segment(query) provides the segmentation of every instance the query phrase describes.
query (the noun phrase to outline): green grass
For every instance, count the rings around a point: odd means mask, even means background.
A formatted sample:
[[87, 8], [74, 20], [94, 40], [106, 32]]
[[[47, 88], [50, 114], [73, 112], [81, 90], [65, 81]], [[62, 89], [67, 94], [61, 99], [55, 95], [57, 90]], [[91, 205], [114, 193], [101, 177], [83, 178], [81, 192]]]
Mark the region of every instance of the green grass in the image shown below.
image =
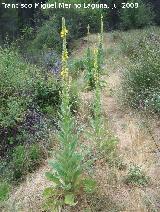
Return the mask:
[[1, 202], [7, 199], [9, 194], [10, 189], [10, 185], [6, 182], [0, 182], [0, 202]]

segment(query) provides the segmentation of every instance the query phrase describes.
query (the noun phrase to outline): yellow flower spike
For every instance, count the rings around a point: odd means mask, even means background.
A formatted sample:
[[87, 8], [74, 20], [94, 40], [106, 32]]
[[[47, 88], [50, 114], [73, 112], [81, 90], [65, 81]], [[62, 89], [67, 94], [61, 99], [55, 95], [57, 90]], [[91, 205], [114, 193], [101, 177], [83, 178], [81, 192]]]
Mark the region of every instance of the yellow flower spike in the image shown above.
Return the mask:
[[65, 28], [67, 27], [63, 27], [61, 33], [61, 38], [63, 38], [67, 36], [68, 32], [69, 31]]
[[63, 50], [62, 57], [62, 61], [65, 61], [63, 62], [67, 61], [68, 57], [68, 51], [66, 49], [64, 52]]
[[64, 80], [68, 78], [68, 68], [66, 68], [61, 71], [61, 75]]
[[68, 81], [68, 74], [69, 76], [68, 71], [68, 63], [67, 65], [68, 55], [67, 46], [66, 46], [67, 44], [66, 39], [68, 32], [68, 31], [65, 25], [65, 18], [62, 18], [62, 26], [61, 37], [63, 40], [63, 44], [62, 57], [61, 55], [62, 59], [62, 65], [61, 78], [62, 76], [63, 80]]

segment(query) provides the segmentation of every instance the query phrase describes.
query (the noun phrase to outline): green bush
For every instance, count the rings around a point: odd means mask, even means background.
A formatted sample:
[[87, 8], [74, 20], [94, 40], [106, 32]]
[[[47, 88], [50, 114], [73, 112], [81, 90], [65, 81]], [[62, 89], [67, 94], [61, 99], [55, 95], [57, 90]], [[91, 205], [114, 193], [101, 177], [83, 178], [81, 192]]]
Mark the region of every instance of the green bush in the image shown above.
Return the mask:
[[151, 51], [151, 48], [156, 50], [157, 49], [156, 47], [160, 40], [160, 36], [159, 38], [160, 33], [159, 28], [155, 27], [149, 27], [145, 29], [134, 30], [126, 32], [118, 32], [119, 39], [120, 43], [120, 49], [124, 55], [132, 59], [136, 59], [135, 60], [141, 56], [142, 59], [144, 54], [144, 53], [148, 47]]
[[59, 108], [61, 100], [60, 99], [60, 95], [61, 87], [60, 82], [59, 82], [55, 79], [53, 75], [49, 75], [47, 79], [39, 80], [37, 80], [36, 84], [35, 97], [35, 101], [42, 111], [42, 112], [47, 113], [48, 113], [49, 109], [50, 107], [50, 109], [55, 116], [58, 108]]
[[[0, 144], [1, 159], [0, 164], [0, 172], [2, 172], [2, 176], [9, 181], [17, 181], [24, 177], [29, 172], [33, 171], [39, 164], [41, 160], [43, 152], [39, 146], [39, 140], [41, 143], [45, 140], [44, 148], [47, 148], [49, 144], [48, 137], [49, 129], [53, 129], [53, 122], [57, 126], [56, 120], [54, 119], [57, 115], [59, 105], [61, 101], [59, 92], [61, 88], [60, 83], [55, 78], [53, 74], [45, 73], [36, 67], [24, 61], [20, 56], [15, 49], [9, 48], [0, 49], [0, 73], [1, 77], [0, 86], [0, 135], [1, 139]], [[52, 117], [47, 111], [50, 106], [52, 113]], [[48, 127], [50, 123], [52, 119], [52, 126]]]
[[157, 47], [160, 43], [160, 37], [158, 33], [150, 33], [143, 37], [139, 37], [134, 40], [132, 38], [132, 44], [128, 43], [130, 39], [125, 42], [127, 45], [127, 41], [129, 46], [124, 48], [123, 52], [131, 58], [131, 62], [128, 66], [128, 70], [124, 71], [123, 75], [122, 84], [122, 96], [124, 103], [135, 108], [149, 110], [153, 112], [160, 112], [160, 74], [159, 69], [160, 71], [160, 53]]
[[152, 23], [154, 18], [154, 14], [152, 9], [150, 5], [145, 3], [141, 0], [129, 0], [128, 3], [132, 3], [133, 4], [138, 3], [138, 7], [136, 8], [122, 8], [120, 12], [121, 26], [122, 28], [126, 29], [139, 28], [144, 27], [151, 24]]
[[33, 144], [29, 146], [20, 145], [15, 148], [11, 156], [11, 160], [9, 165], [10, 169], [10, 172], [12, 172], [12, 175], [10, 179], [11, 181], [15, 181], [20, 179], [24, 177], [28, 172], [31, 172], [36, 169], [36, 166], [42, 161], [43, 157], [43, 153], [39, 145], [37, 144]]
[[[0, 73], [1, 77], [0, 86], [0, 106], [1, 110], [0, 119], [0, 126], [3, 127], [13, 126], [14, 125], [18, 122], [22, 121], [27, 106], [29, 102], [29, 100], [27, 97], [31, 90], [33, 82], [30, 73], [30, 67], [26, 64], [21, 59], [16, 52], [10, 49], [0, 49], [0, 59], [1, 57], [0, 66]], [[33, 71], [34, 73], [34, 68]]]
[[140, 186], [146, 186], [149, 182], [149, 177], [147, 177], [141, 169], [141, 168], [137, 166], [134, 166], [130, 167], [130, 168], [128, 172], [128, 174], [125, 180], [126, 183], [129, 184]]
[[7, 128], [14, 127], [21, 123], [25, 120], [25, 117], [29, 108], [34, 105], [34, 106], [38, 105], [42, 111], [49, 105], [53, 105], [54, 109], [58, 107], [60, 100], [59, 94], [60, 88], [58, 82], [52, 74], [44, 73], [40, 70], [39, 70], [34, 66], [24, 62], [18, 53], [14, 50], [7, 48], [9, 49], [0, 49], [0, 55], [1, 59], [0, 64], [0, 73], [1, 77], [0, 86], [0, 111], [1, 109], [0, 118], [0, 128]]
[[[65, 17], [68, 28], [70, 33], [69, 34], [69, 40], [73, 38], [75, 38], [74, 39], [82, 36], [87, 33], [87, 30], [86, 29], [88, 24], [90, 24], [91, 28], [94, 32], [96, 31], [100, 31], [100, 27], [97, 23], [97, 20], [100, 20], [100, 16], [103, 11], [100, 9], [94, 9], [94, 10], [90, 8], [88, 9], [83, 8], [83, 6], [79, 9], [75, 9], [77, 8], [73, 7], [69, 9], [53, 9], [45, 10], [44, 12], [51, 17], [56, 16], [59, 20], [60, 18], [60, 28], [61, 26], [61, 18], [64, 17]], [[89, 3], [96, 3], [92, 0], [69, 0], [66, 2], [73, 5], [74, 3], [78, 4]], [[54, 1], [52, 0], [47, 1], [50, 3], [54, 3]], [[57, 3], [61, 2], [62, 1], [58, 0]]]
[[[60, 37], [60, 25], [59, 20], [55, 17], [51, 17], [50, 20], [48, 20], [37, 30], [35, 38], [30, 42], [29, 41], [29, 46], [27, 47], [29, 55], [32, 56], [32, 54], [35, 58], [35, 61], [38, 57], [37, 56], [38, 54], [42, 54], [47, 49], [52, 49], [55, 51], [60, 53], [62, 44]], [[42, 58], [42, 55], [39, 55], [40, 59], [44, 60], [44, 58]], [[39, 63], [41, 62], [40, 60]]]
[[0, 202], [5, 200], [6, 199], [7, 199], [10, 189], [10, 185], [6, 182], [0, 182]]

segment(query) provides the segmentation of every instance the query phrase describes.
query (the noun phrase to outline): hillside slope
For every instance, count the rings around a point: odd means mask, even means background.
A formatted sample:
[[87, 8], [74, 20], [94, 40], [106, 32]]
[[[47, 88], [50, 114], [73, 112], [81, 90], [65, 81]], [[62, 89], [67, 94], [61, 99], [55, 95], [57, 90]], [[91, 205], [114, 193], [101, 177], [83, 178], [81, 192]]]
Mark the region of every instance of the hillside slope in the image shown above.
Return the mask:
[[[159, 162], [160, 155], [153, 138], [157, 138], [160, 129], [159, 124], [153, 117], [149, 124], [148, 122], [150, 133], [146, 127], [146, 120], [141, 114], [121, 107], [118, 97], [117, 91], [120, 88], [122, 71], [126, 67], [129, 60], [128, 58], [121, 55], [117, 42], [113, 41], [112, 35], [107, 33], [104, 38], [105, 42], [104, 42], [106, 54], [105, 63], [105, 73], [102, 78], [107, 82], [107, 86], [103, 88], [102, 97], [102, 106], [104, 115], [110, 129], [118, 140], [118, 156], [117, 160], [125, 166], [124, 170], [117, 168], [115, 164], [111, 166], [107, 163], [105, 157], [99, 158], [95, 161], [93, 172], [98, 185], [98, 193], [88, 196], [82, 197], [75, 209], [67, 208], [61, 211], [100, 211], [104, 212], [111, 211], [134, 211], [138, 212], [149, 211], [159, 211], [160, 207], [160, 192], [159, 188], [160, 184], [160, 169]], [[14, 189], [9, 199], [5, 204], [4, 209], [5, 212], [18, 211], [28, 212], [32, 211], [37, 212], [43, 211], [42, 206], [42, 193], [44, 188], [50, 184], [45, 177], [45, 173], [49, 168], [47, 163], [36, 172], [27, 177], [26, 181], [22, 183], [19, 187]], [[132, 164], [142, 168], [147, 176], [149, 176], [150, 182], [147, 186], [139, 186], [127, 185], [124, 180], [128, 174]], [[76, 43], [76, 48], [71, 57], [81, 57], [82, 53], [86, 51], [85, 37]], [[90, 101], [92, 94], [91, 92], [82, 92], [81, 97], [83, 104], [82, 108], [86, 108]], [[97, 35], [90, 35], [90, 45], [93, 46], [97, 40]], [[85, 122], [85, 114], [87, 117], [87, 113], [84, 109], [83, 113], [82, 122]], [[89, 141], [86, 145], [92, 145]], [[84, 141], [82, 138], [82, 144]]]

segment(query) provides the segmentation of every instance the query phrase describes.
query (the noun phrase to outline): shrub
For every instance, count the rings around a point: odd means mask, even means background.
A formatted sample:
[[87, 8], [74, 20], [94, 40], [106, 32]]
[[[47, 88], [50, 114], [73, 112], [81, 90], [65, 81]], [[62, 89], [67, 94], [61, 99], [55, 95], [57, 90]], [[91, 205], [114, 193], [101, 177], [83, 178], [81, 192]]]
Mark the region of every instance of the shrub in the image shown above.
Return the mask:
[[[52, 79], [53, 87], [56, 82], [52, 76], [46, 81], [41, 71], [37, 69], [33, 66], [24, 62], [20, 56], [16, 51], [12, 49], [0, 49], [0, 55], [1, 59], [0, 64], [0, 73], [1, 77], [0, 88], [0, 106], [1, 110], [0, 119], [0, 127], [8, 127], [16, 125], [24, 120], [25, 115], [28, 108], [33, 104], [34, 100], [40, 101], [46, 101], [45, 95], [49, 93], [50, 96], [53, 91], [53, 96], [56, 95], [51, 88], [51, 82], [50, 78]], [[41, 94], [39, 90], [39, 84], [42, 84], [45, 90], [44, 94], [41, 98]], [[47, 97], [52, 104], [56, 99], [51, 99]], [[44, 98], [44, 100], [41, 99]]]
[[151, 24], [154, 18], [154, 14], [152, 9], [150, 5], [149, 4], [145, 4], [142, 0], [131, 0], [126, 2], [131, 3], [133, 4], [138, 3], [138, 8], [125, 8], [121, 9], [120, 13], [121, 25], [124, 29], [140, 28]]
[[134, 166], [130, 168], [128, 174], [128, 175], [125, 180], [126, 183], [129, 184], [140, 186], [145, 186], [149, 183], [149, 179], [144, 173], [141, 169], [141, 168], [137, 166]]
[[[55, 52], [60, 53], [61, 51], [61, 41], [59, 37], [60, 24], [59, 20], [55, 17], [53, 16], [48, 20], [38, 29], [35, 37], [30, 43], [28, 47], [28, 52], [30, 55], [30, 56], [34, 55], [41, 54], [47, 50], [48, 49], [53, 49]], [[40, 58], [43, 60], [45, 59], [41, 56]], [[37, 59], [36, 57], [35, 59]]]
[[81, 75], [85, 68], [85, 59], [83, 58], [81, 59], [75, 59], [70, 61], [69, 66], [70, 72], [73, 79], [77, 79], [80, 75], [81, 77]]
[[[152, 109], [156, 111], [156, 110], [158, 106], [158, 100], [159, 88], [155, 87], [160, 85], [159, 84], [158, 80], [159, 78], [159, 74], [156, 76], [158, 70], [152, 69], [152, 67], [149, 63], [147, 66], [144, 63], [140, 68], [138, 65], [134, 66], [128, 71], [124, 74], [123, 88], [124, 96], [124, 101], [134, 108], [145, 109], [152, 106]], [[154, 100], [155, 102], [155, 108], [154, 105]]]
[[16, 181], [24, 177], [28, 172], [32, 172], [42, 160], [43, 158], [43, 153], [39, 145], [37, 144], [33, 144], [29, 146], [20, 145], [16, 147], [15, 148], [11, 156], [11, 160], [9, 164], [10, 170], [11, 173], [12, 171], [12, 176], [10, 176], [10, 180], [12, 181]]
[[[160, 110], [159, 106], [160, 80], [160, 71], [159, 73], [160, 65], [160, 54], [159, 50], [157, 46], [160, 42], [159, 36], [155, 34], [149, 34], [145, 37], [141, 38], [140, 44], [134, 46], [134, 43], [138, 43], [136, 39], [132, 44], [133, 48], [131, 52], [132, 52], [132, 56], [131, 59], [133, 59], [128, 67], [128, 70], [127, 70], [123, 73], [122, 86], [123, 97], [122, 98], [125, 104], [127, 104], [132, 107], [142, 109], [149, 110], [153, 112], [159, 112]], [[131, 49], [130, 46], [129, 49]]]
[[0, 170], [2, 179], [5, 180], [11, 184], [11, 185], [20, 181], [24, 179], [26, 175], [27, 174], [32, 172], [39, 167], [40, 163], [42, 163], [43, 160], [46, 159], [46, 151], [43, 150], [41, 146], [43, 144], [41, 143], [32, 143], [30, 144], [24, 144], [18, 145], [11, 149], [9, 149], [6, 155], [6, 158], [2, 159], [0, 162]]
[[[0, 73], [1, 77], [0, 88], [0, 99], [1, 97], [0, 104], [1, 111], [0, 118], [0, 126], [3, 127], [13, 126], [14, 125], [18, 122], [22, 121], [27, 106], [29, 102], [29, 100], [27, 97], [31, 90], [33, 82], [30, 73], [30, 67], [26, 64], [22, 62], [17, 53], [10, 49], [0, 49], [0, 55], [1, 59], [0, 64]], [[33, 71], [34, 73], [34, 68]]]
[[146, 29], [136, 30], [135, 30], [128, 32], [124, 32], [119, 33], [120, 39], [120, 49], [124, 55], [132, 59], [138, 60], [136, 59], [140, 57], [143, 59], [144, 52], [148, 50], [147, 49], [150, 51], [157, 51], [157, 50], [156, 46], [159, 45], [160, 40], [159, 33], [160, 33], [157, 27], [150, 27]]
[[[45, 74], [34, 66], [24, 62], [20, 56], [15, 49], [6, 48], [4, 49], [0, 49], [0, 55], [1, 59], [0, 64], [0, 73], [1, 77], [0, 86], [0, 134], [2, 137], [1, 146], [2, 152], [5, 152], [6, 148], [8, 148], [8, 143], [16, 145], [16, 142], [29, 141], [25, 137], [26, 133], [30, 134], [33, 130], [31, 130], [31, 125], [37, 125], [43, 114], [42, 113], [47, 113], [47, 108], [52, 108], [53, 116], [56, 117], [59, 106], [61, 102], [59, 92], [61, 88], [60, 84], [53, 74], [51, 72], [50, 74], [46, 72]], [[25, 131], [24, 137], [23, 135], [23, 131]], [[37, 130], [42, 130], [38, 128]]]
[[[86, 9], [82, 7], [79, 9], [74, 8], [76, 7], [72, 7], [69, 9], [50, 9], [45, 11], [45, 15], [46, 14], [50, 16], [54, 16], [58, 18], [59, 22], [60, 23], [60, 19], [61, 17], [65, 17], [67, 26], [69, 30], [68, 39], [71, 40], [78, 38], [85, 35], [87, 33], [86, 28], [89, 23], [94, 32], [96, 32], [100, 30], [99, 26], [96, 21], [100, 18], [102, 11], [101, 9], [96, 9], [94, 10], [90, 8], [91, 9]], [[78, 4], [89, 3], [93, 3], [93, 0], [68, 0], [67, 3], [69, 3], [73, 5], [74, 3]], [[54, 3], [54, 1], [52, 0], [47, 1], [50, 3]], [[61, 2], [62, 1], [58, 0], [57, 3]], [[61, 26], [61, 23], [59, 26], [59, 30]]]
[[7, 199], [10, 189], [10, 185], [6, 182], [0, 182], [0, 202], [5, 200], [6, 199]]
[[43, 111], [41, 112], [47, 113], [49, 107], [51, 109], [52, 107], [53, 114], [56, 115], [57, 110], [59, 107], [61, 102], [60, 95], [61, 87], [60, 82], [55, 79], [53, 75], [49, 74], [51, 75], [48, 75], [47, 79], [40, 79], [36, 81], [36, 83], [35, 88], [36, 86], [35, 93], [35, 100], [37, 104], [40, 108]]

